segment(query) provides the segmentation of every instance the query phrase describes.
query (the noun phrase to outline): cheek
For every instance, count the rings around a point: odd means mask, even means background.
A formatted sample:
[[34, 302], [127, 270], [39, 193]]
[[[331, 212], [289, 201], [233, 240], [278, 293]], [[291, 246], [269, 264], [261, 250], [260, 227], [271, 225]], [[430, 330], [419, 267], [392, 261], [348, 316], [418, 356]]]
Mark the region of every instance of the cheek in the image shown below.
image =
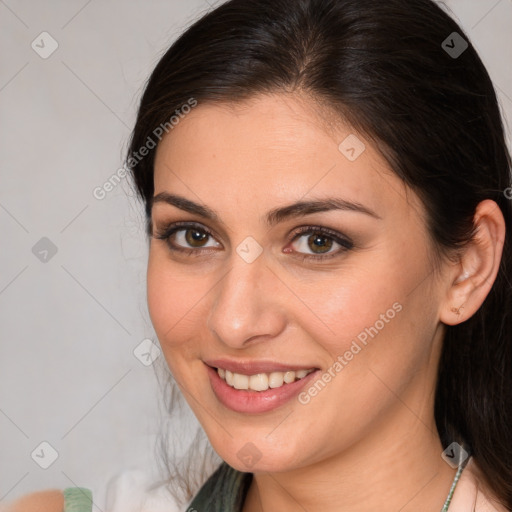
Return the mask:
[[378, 332], [385, 331], [390, 323], [394, 322], [400, 304], [393, 306], [402, 295], [400, 279], [389, 280], [390, 274], [383, 271], [384, 261], [381, 261], [382, 266], [376, 265], [370, 266], [371, 271], [362, 265], [352, 265], [326, 275], [321, 278], [317, 277], [314, 282], [307, 280], [302, 284], [294, 283], [294, 292], [303, 302], [296, 309], [298, 321], [304, 330], [308, 332], [311, 339], [321, 344], [333, 360], [350, 349], [353, 340], [359, 340], [359, 344], [364, 347], [364, 343], [375, 331], [375, 323]]
[[148, 267], [147, 280], [147, 298], [149, 315], [169, 369], [172, 374], [179, 382], [183, 381], [186, 363], [183, 357], [187, 357], [186, 353], [190, 352], [192, 348], [190, 343], [185, 343], [190, 335], [190, 325], [184, 316], [189, 308], [186, 287], [180, 286], [183, 284], [172, 277], [171, 273], [158, 265], [150, 263]]
[[382, 368], [392, 378], [401, 364], [403, 368], [418, 365], [429, 349], [435, 323], [435, 295], [424, 278], [428, 270], [428, 264], [422, 257], [398, 259], [391, 254], [387, 257], [383, 253], [380, 259], [366, 265], [356, 265], [339, 273], [333, 272], [329, 279], [317, 280], [314, 286], [303, 285], [297, 292], [311, 311], [302, 317], [301, 326], [308, 331], [311, 338], [321, 345], [333, 362], [342, 356], [343, 373], [364, 375], [370, 368]]
[[150, 253], [147, 274], [147, 297], [148, 309], [153, 326], [161, 343], [165, 342], [163, 335], [173, 324], [173, 320], [176, 310], [173, 304], [175, 301], [175, 294], [173, 284], [169, 278], [161, 271], [161, 267]]
[[202, 289], [200, 280], [179, 271], [176, 266], [171, 264], [155, 251], [150, 251], [147, 274], [147, 297], [148, 309], [153, 326], [164, 351], [170, 351], [177, 350], [195, 335], [193, 326], [200, 326], [198, 316], [201, 306], [201, 299], [207, 291]]

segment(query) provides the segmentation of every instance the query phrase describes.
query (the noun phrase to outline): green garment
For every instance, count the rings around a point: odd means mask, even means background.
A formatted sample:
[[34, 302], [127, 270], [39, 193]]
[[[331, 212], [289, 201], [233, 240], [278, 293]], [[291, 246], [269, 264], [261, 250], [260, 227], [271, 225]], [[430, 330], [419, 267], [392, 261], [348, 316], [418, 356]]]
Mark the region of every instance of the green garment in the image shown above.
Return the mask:
[[246, 495], [253, 477], [253, 473], [247, 473], [236, 470], [230, 466], [224, 461], [209, 478], [201, 488], [187, 509], [187, 512], [241, 512]]
[[64, 512], [92, 512], [92, 494], [91, 490], [85, 488], [75, 487], [64, 489], [63, 493], [64, 497]]
[[[200, 489], [185, 512], [242, 512], [243, 505], [248, 490], [252, 480], [253, 474], [237, 471], [225, 462], [223, 462], [204, 484]], [[449, 493], [441, 512], [447, 512], [457, 483], [463, 470], [470, 458], [469, 456], [459, 467], [455, 476]]]

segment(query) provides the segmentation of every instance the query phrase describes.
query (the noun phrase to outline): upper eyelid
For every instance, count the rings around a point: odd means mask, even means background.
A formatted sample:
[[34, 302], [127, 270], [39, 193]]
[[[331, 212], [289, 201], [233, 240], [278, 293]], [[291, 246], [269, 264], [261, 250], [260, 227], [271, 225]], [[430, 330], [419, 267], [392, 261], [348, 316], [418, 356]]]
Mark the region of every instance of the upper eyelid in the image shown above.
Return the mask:
[[169, 221], [171, 222], [163, 221], [159, 222], [157, 221], [152, 223], [153, 225], [153, 231], [159, 231], [160, 233], [164, 233], [171, 230], [184, 230], [194, 228], [198, 228], [206, 232], [212, 236], [219, 236], [217, 231], [204, 225], [201, 221]]
[[209, 236], [216, 237], [216, 231], [209, 228], [199, 222], [191, 221], [178, 221], [174, 222], [166, 223], [164, 222], [159, 230], [163, 234], [169, 231], [175, 232], [185, 230], [196, 228], [200, 230], [205, 231]]

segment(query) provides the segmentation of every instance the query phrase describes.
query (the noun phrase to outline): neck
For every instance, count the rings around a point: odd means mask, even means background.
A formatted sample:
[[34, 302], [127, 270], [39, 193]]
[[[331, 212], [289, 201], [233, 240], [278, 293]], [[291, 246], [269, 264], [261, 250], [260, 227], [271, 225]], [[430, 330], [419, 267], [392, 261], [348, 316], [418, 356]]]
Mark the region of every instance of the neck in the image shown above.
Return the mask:
[[243, 512], [266, 512], [277, 510], [284, 512], [300, 510], [330, 512], [373, 512], [377, 510], [384, 512], [424, 512], [440, 511], [447, 497], [457, 470], [450, 467], [440, 456], [443, 450], [433, 417], [425, 418], [405, 404], [423, 404], [419, 411], [432, 410], [422, 401], [414, 401], [403, 397], [397, 401], [395, 409], [372, 430], [373, 434], [365, 437], [340, 454], [289, 472], [269, 473], [255, 473], [244, 504]]

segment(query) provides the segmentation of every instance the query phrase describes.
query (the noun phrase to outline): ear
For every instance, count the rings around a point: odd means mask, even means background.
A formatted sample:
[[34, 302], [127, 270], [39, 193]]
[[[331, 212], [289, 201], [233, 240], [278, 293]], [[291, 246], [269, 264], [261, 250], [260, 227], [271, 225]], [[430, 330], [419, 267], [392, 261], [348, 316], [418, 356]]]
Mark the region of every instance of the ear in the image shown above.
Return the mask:
[[445, 297], [441, 305], [440, 320], [447, 325], [456, 325], [468, 319], [475, 314], [484, 301], [492, 287], [498, 272], [502, 255], [505, 236], [505, 222], [502, 212], [496, 202], [486, 199], [478, 204], [473, 221], [476, 228], [476, 233], [473, 241], [464, 248], [459, 263], [451, 268], [448, 275], [448, 286]]

